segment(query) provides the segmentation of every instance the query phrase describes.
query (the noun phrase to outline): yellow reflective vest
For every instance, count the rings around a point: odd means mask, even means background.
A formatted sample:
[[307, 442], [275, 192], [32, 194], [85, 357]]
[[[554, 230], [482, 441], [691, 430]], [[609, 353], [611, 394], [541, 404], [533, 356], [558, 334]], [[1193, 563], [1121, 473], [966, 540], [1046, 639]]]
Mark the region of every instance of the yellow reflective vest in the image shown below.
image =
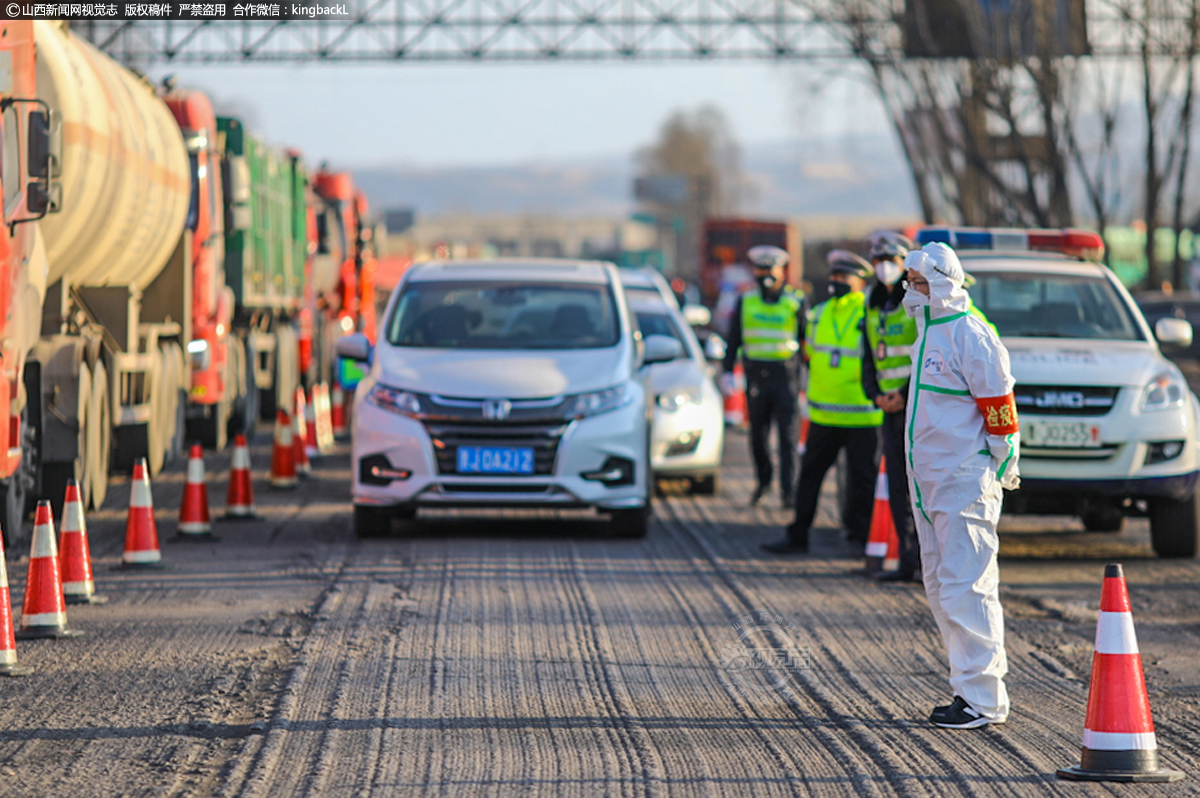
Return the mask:
[[853, 292], [843, 297], [826, 301], [813, 309], [809, 316], [805, 346], [809, 362], [808, 400], [809, 416], [813, 423], [837, 427], [870, 427], [882, 424], [883, 412], [866, 396], [861, 383], [863, 334], [859, 327], [865, 315], [865, 296], [860, 292]]

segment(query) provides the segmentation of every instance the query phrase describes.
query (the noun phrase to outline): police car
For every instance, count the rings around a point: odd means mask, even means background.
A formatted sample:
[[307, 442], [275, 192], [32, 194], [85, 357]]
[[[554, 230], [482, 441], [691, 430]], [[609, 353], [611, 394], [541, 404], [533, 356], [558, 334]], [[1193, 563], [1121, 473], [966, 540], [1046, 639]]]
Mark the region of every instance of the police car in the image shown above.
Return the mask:
[[1163, 356], [1159, 347], [1187, 347], [1192, 342], [1192, 325], [1180, 319], [1161, 318], [1152, 330], [1127, 291], [1111, 271], [1099, 263], [1104, 247], [1099, 234], [1076, 230], [1013, 230], [931, 227], [918, 232], [917, 243], [943, 242], [954, 248], [974, 282], [969, 289], [972, 300], [987, 316], [1010, 351], [1021, 430], [1021, 489], [1006, 496], [1005, 509], [1010, 512], [1078, 515], [1089, 532], [1119, 532], [1126, 516], [1148, 516], [1154, 550], [1162, 557], [1196, 557], [1200, 535], [1200, 501], [1197, 496], [1200, 472], [1200, 404], [1177, 367]]

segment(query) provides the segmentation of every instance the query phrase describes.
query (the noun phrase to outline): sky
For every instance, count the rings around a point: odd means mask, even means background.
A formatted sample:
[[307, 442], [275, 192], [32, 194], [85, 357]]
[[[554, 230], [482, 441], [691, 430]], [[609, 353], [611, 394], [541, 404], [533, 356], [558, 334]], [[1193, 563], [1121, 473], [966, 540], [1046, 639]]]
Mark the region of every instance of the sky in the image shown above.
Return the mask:
[[669, 64], [386, 64], [367, 66], [190, 66], [150, 70], [152, 79], [174, 73], [181, 85], [207, 90], [220, 111], [238, 113], [271, 144], [300, 147], [311, 163], [326, 159], [336, 168], [383, 166], [451, 167], [574, 161], [631, 153], [653, 142], [658, 128], [672, 111], [713, 104], [725, 112], [742, 147], [793, 141], [835, 142], [848, 134], [887, 130], [873, 92], [845, 66], [829, 67], [743, 63], [675, 63]]

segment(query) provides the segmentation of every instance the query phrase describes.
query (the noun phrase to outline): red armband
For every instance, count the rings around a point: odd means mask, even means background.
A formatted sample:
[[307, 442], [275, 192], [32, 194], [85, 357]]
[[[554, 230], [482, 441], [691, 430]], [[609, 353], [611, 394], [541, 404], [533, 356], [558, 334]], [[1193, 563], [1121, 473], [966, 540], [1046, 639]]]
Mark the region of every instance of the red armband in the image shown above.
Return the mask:
[[1014, 393], [1010, 393], [1006, 395], [982, 398], [976, 397], [975, 401], [984, 419], [986, 434], [1002, 436], [1017, 432], [1019, 428], [1017, 412]]

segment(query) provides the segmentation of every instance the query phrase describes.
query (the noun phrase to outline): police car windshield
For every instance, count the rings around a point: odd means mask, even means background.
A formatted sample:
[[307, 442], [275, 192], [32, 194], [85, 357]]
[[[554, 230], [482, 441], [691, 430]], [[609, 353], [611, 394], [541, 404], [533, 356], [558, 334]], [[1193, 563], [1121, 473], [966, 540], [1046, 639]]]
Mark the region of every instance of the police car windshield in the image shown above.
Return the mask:
[[417, 281], [407, 284], [388, 322], [388, 342], [395, 346], [474, 349], [581, 349], [615, 346], [619, 340], [617, 309], [611, 290], [607, 285], [494, 282], [432, 282]]
[[1125, 303], [1110, 282], [1102, 276], [1020, 272], [981, 272], [974, 272], [977, 282], [968, 290], [973, 302], [996, 328], [1001, 336], [1123, 340], [1144, 340], [1141, 330]]

